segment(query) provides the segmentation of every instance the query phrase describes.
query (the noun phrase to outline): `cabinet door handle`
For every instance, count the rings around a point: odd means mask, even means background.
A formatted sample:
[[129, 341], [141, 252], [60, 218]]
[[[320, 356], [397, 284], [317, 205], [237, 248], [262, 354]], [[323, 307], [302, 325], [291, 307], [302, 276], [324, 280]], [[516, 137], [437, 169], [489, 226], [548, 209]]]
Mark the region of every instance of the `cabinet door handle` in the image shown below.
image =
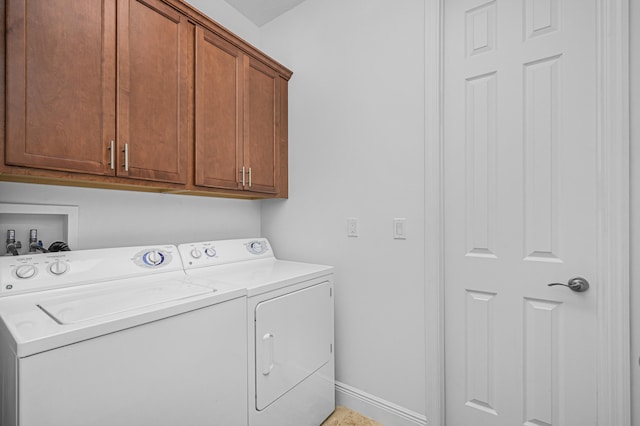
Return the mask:
[[252, 170], [250, 167], [248, 173], [249, 174], [249, 178], [248, 185], [250, 188], [252, 185]]
[[241, 171], [242, 179], [242, 185], [244, 188], [245, 184], [245, 167], [243, 166]]
[[112, 140], [111, 139], [109, 148], [110, 154], [110, 158], [109, 163], [111, 170], [114, 170], [115, 168], [115, 155], [114, 144], [114, 140]]
[[124, 154], [124, 164], [123, 166], [125, 171], [128, 172], [129, 170], [129, 155], [128, 144], [126, 144], [125, 143], [123, 152]]

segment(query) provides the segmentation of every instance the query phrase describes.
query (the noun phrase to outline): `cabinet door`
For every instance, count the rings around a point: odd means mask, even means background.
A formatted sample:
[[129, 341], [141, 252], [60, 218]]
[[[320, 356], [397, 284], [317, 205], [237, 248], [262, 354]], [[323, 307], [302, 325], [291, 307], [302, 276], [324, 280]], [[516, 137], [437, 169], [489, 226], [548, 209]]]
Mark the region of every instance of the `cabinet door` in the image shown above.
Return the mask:
[[242, 132], [243, 54], [234, 46], [202, 28], [196, 27], [196, 72], [195, 95], [196, 100], [195, 149], [195, 185], [232, 189], [242, 189]]
[[187, 179], [188, 129], [188, 25], [186, 17], [159, 0], [119, 0], [118, 40], [119, 71], [118, 78], [118, 148], [121, 161], [117, 175], [166, 182], [185, 183]]
[[45, 1], [6, 0], [7, 21], [6, 42], [8, 59], [6, 70], [6, 164], [97, 174], [113, 174], [109, 162], [109, 142], [115, 138], [116, 33], [115, 26], [116, 0], [49, 0]]
[[279, 160], [280, 94], [280, 79], [275, 71], [253, 58], [247, 57], [245, 64], [244, 124], [244, 149], [245, 165], [250, 169], [249, 185], [248, 190], [267, 193], [276, 193], [278, 188], [279, 172]]

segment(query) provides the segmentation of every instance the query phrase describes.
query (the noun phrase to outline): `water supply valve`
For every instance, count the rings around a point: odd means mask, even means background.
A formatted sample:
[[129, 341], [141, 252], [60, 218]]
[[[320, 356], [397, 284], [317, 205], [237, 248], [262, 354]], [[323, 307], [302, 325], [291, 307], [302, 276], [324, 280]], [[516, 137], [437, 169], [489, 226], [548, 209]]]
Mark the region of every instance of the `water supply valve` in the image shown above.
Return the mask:
[[36, 252], [38, 247], [37, 230], [38, 229], [30, 229], [29, 244], [29, 252]]
[[31, 229], [30, 231], [29, 246], [29, 251], [30, 253], [41, 252], [46, 253], [50, 250], [45, 249], [41, 240], [38, 240], [37, 231], [37, 229]]
[[18, 250], [22, 248], [22, 245], [20, 241], [16, 241], [15, 238], [15, 230], [11, 229], [10, 228], [7, 232], [6, 249], [6, 253], [9, 254], [16, 256], [20, 254], [19, 253]]

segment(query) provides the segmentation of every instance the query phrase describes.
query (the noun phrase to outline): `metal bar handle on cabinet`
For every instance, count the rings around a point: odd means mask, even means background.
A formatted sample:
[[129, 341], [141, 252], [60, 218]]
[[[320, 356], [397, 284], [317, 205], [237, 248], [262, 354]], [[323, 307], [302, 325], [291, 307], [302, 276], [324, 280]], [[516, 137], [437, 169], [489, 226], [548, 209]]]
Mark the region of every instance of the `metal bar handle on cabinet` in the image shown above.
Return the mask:
[[589, 288], [589, 284], [587, 280], [581, 277], [576, 277], [569, 280], [567, 284], [557, 283], [551, 283], [547, 286], [564, 286], [569, 288], [573, 291], [578, 292], [586, 292]]
[[124, 155], [124, 169], [127, 173], [129, 170], [129, 155], [128, 144], [125, 144], [124, 147], [123, 151]]
[[242, 179], [242, 185], [244, 188], [245, 184], [245, 167], [243, 166], [241, 171]]
[[115, 169], [115, 157], [114, 140], [112, 140], [111, 139], [109, 148], [110, 154], [109, 164], [112, 171], [113, 170]]
[[274, 349], [273, 345], [274, 335], [270, 333], [266, 333], [262, 338], [264, 351], [263, 368], [262, 374], [265, 376], [269, 375], [274, 366], [273, 360], [274, 354]]
[[253, 186], [252, 185], [252, 169], [253, 168], [249, 167], [249, 187]]

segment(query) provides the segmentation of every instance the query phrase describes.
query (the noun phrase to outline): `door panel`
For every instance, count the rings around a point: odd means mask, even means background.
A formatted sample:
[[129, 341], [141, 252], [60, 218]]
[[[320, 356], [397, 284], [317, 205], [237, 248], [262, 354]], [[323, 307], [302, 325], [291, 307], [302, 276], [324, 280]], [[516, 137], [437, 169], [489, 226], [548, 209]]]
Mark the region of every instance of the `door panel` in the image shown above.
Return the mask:
[[259, 192], [276, 193], [279, 173], [279, 133], [280, 125], [279, 121], [280, 101], [280, 79], [276, 72], [254, 59], [247, 57], [245, 69], [246, 76], [245, 85], [245, 103], [244, 107], [245, 121], [244, 133], [245, 141], [245, 162], [251, 170], [251, 177], [250, 190]]
[[120, 0], [119, 21], [119, 61], [118, 142], [119, 154], [122, 160], [118, 175], [166, 182], [185, 183], [187, 178], [188, 118], [188, 24], [185, 17], [159, 0]]
[[274, 401], [327, 363], [331, 359], [332, 343], [332, 309], [331, 288], [330, 283], [325, 282], [320, 284], [259, 303], [255, 309], [255, 341], [256, 355], [255, 359], [256, 389], [255, 401], [257, 410], [263, 410]]
[[115, 138], [115, 97], [116, 75], [115, 50], [116, 46], [115, 7], [114, 0], [90, 0], [79, 2], [71, 0], [34, 1], [11, 0], [6, 3], [7, 17], [7, 56], [11, 58], [7, 65], [7, 83], [6, 160], [7, 164], [99, 174], [113, 174], [109, 165], [109, 142]]
[[[445, 2], [444, 79], [445, 230], [446, 412], [448, 425], [594, 425], [596, 421], [596, 243], [596, 84], [595, 1], [566, 0], [482, 1]], [[592, 289], [581, 294], [549, 283], [563, 282], [580, 275], [591, 281]]]
[[215, 35], [196, 26], [196, 156], [195, 161], [196, 185], [232, 189], [241, 189], [241, 177], [239, 173], [243, 166], [242, 149], [242, 138], [243, 60], [244, 56], [239, 49]]

